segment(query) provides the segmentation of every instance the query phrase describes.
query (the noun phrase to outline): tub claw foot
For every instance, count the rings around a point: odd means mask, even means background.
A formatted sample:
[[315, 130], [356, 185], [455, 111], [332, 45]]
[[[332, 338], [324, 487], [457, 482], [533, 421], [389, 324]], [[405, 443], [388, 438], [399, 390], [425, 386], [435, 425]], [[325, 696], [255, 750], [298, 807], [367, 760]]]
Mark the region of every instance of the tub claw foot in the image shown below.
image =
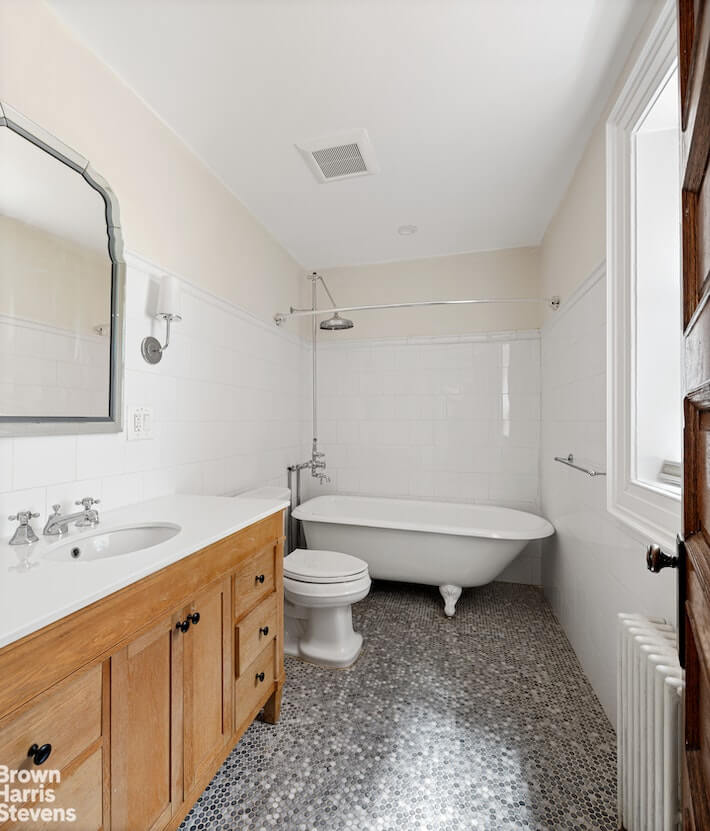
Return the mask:
[[439, 590], [445, 603], [444, 610], [447, 617], [454, 617], [456, 603], [461, 595], [462, 591], [462, 587], [449, 584], [439, 585]]

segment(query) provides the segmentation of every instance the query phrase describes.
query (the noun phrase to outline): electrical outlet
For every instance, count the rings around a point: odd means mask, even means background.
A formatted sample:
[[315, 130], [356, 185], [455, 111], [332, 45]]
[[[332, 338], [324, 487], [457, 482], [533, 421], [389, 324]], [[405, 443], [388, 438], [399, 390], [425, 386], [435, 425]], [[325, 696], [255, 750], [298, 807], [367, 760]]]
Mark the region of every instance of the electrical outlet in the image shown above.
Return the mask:
[[132, 441], [153, 439], [153, 425], [154, 417], [152, 408], [139, 406], [129, 408], [126, 428], [127, 436], [127, 440]]

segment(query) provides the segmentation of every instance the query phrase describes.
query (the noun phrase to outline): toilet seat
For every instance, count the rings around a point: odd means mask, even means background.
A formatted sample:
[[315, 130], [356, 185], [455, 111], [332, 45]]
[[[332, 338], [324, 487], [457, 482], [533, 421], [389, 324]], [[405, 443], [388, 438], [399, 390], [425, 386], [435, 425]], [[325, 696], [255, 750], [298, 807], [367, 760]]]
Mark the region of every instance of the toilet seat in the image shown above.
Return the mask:
[[339, 584], [359, 581], [368, 576], [368, 567], [366, 562], [348, 554], [326, 550], [296, 549], [284, 559], [284, 577], [297, 582], [317, 584]]

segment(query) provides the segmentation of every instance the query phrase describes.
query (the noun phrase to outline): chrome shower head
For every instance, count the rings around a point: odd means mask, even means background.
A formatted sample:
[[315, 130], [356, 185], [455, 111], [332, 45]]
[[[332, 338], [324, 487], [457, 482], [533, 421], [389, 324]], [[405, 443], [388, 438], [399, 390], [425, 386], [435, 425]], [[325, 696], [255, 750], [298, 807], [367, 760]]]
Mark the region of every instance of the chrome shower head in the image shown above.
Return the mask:
[[353, 328], [354, 324], [351, 320], [345, 318], [341, 318], [338, 312], [335, 312], [331, 318], [324, 320], [320, 322], [320, 330], [339, 331]]

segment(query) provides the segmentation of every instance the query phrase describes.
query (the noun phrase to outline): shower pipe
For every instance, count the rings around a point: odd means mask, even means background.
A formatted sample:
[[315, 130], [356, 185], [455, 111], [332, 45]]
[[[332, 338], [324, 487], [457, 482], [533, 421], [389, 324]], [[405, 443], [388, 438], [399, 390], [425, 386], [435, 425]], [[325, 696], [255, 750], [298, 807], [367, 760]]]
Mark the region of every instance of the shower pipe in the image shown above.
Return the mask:
[[[316, 308], [302, 309], [291, 307], [289, 313], [278, 313], [274, 315], [274, 320], [277, 325], [281, 325], [287, 320], [293, 317], [305, 317], [310, 316], [315, 317], [326, 312], [331, 313], [341, 313], [359, 311], [381, 310], [449, 305], [499, 304], [513, 303], [546, 303], [554, 312], [560, 308], [560, 299], [557, 295], [547, 298], [488, 298], [445, 300], [437, 300], [417, 301], [387, 304], [378, 304], [342, 307], [334, 307], [325, 311]], [[332, 297], [328, 291], [329, 297], [332, 303]]]

